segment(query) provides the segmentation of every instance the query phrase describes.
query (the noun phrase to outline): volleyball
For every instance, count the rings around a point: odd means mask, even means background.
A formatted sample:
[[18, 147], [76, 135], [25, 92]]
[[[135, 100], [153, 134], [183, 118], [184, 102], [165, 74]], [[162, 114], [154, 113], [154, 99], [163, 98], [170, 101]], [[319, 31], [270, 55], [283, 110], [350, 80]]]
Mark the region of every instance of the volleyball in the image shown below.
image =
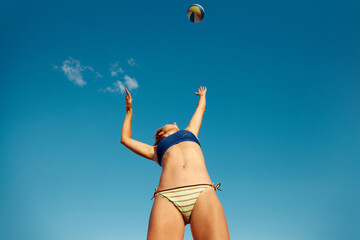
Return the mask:
[[202, 6], [198, 4], [194, 4], [190, 6], [187, 11], [187, 15], [190, 21], [194, 23], [195, 23], [199, 22], [203, 20], [205, 11], [204, 10]]

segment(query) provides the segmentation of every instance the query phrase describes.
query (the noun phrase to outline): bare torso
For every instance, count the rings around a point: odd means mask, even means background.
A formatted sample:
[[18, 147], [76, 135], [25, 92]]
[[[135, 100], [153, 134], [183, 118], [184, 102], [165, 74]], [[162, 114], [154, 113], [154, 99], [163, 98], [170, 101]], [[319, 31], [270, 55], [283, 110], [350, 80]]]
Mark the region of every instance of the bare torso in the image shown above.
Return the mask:
[[167, 189], [177, 187], [196, 184], [212, 184], [211, 180], [206, 168], [205, 162], [201, 148], [196, 142], [190, 141], [185, 141], [174, 145], [167, 149], [162, 159], [162, 167], [163, 169], [158, 187], [158, 191]]

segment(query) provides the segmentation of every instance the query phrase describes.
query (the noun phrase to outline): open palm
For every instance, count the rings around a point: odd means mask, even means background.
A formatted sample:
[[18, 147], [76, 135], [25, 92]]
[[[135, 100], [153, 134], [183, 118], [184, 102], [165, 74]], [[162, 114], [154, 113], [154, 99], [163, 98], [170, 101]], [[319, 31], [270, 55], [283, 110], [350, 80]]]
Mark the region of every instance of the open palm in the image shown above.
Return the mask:
[[205, 96], [207, 90], [206, 87], [199, 86], [201, 87], [197, 90], [199, 91], [194, 93], [198, 96]]

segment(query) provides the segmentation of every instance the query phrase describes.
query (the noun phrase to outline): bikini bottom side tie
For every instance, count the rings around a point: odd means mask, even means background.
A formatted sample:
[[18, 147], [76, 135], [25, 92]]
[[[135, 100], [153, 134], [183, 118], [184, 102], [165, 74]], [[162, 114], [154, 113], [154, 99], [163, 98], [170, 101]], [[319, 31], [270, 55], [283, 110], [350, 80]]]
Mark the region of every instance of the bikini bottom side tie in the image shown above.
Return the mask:
[[155, 191], [152, 199], [158, 194], [168, 199], [179, 211], [182, 215], [185, 223], [186, 224], [190, 223], [190, 218], [195, 204], [197, 199], [203, 190], [207, 189], [209, 186], [213, 187], [215, 191], [217, 190], [222, 191], [219, 188], [221, 184], [217, 183], [216, 185], [212, 184], [200, 184], [185, 186], [159, 191], [155, 187]]

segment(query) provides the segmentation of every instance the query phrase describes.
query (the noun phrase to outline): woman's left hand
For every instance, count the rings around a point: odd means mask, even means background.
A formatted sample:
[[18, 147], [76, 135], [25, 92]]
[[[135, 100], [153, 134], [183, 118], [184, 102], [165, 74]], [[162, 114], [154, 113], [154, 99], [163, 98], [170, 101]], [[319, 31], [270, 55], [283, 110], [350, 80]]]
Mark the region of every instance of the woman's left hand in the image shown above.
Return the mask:
[[127, 111], [132, 110], [132, 98], [130, 93], [127, 89], [126, 87], [125, 89], [127, 94], [126, 95], [126, 109]]
[[206, 87], [199, 86], [201, 87], [198, 89], [199, 91], [194, 93], [197, 95], [198, 96], [205, 96], [207, 90]]

